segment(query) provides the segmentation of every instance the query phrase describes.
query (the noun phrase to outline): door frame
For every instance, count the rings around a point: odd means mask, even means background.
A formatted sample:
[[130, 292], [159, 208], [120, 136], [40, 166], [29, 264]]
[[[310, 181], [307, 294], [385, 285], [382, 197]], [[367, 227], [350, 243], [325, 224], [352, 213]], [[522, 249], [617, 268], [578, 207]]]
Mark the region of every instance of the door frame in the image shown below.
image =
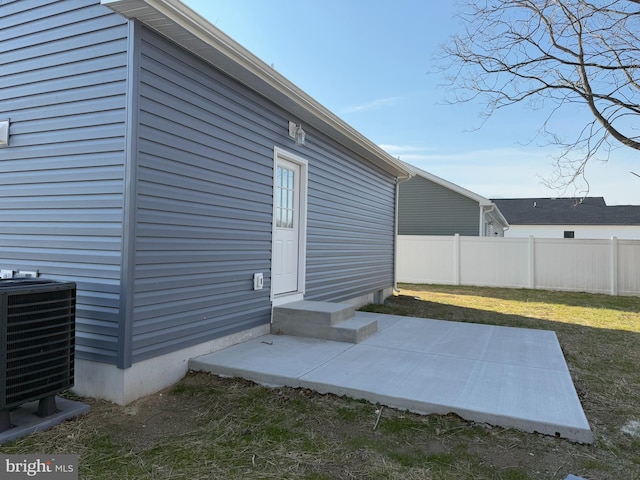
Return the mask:
[[307, 203], [308, 181], [308, 161], [297, 155], [278, 147], [274, 147], [272, 211], [271, 271], [274, 272], [274, 243], [276, 228], [275, 224], [276, 206], [276, 179], [278, 160], [281, 159], [298, 165], [300, 169], [299, 196], [299, 218], [298, 241], [298, 288], [296, 291], [275, 295], [272, 281], [270, 288], [270, 298], [274, 306], [275, 305], [286, 303], [293, 301], [302, 300], [304, 297], [306, 281], [306, 249], [307, 227]]

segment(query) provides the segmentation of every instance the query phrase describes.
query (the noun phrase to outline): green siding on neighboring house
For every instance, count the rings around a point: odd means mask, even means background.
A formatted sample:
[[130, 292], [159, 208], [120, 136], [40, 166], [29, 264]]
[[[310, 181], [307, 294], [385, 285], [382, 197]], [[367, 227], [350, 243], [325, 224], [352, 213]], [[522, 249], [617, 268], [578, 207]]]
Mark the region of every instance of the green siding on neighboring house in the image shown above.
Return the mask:
[[479, 236], [480, 203], [422, 177], [416, 176], [400, 185], [398, 223], [398, 234], [403, 235], [452, 235], [457, 233], [461, 235], [472, 236]]

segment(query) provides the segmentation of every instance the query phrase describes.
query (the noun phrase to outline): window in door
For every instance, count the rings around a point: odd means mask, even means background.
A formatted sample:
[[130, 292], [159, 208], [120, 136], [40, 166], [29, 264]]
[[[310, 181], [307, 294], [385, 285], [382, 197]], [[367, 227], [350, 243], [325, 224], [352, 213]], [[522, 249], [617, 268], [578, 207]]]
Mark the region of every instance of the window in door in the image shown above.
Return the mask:
[[294, 216], [295, 208], [294, 202], [295, 200], [295, 171], [279, 165], [277, 168], [276, 195], [277, 202], [276, 205], [276, 228], [293, 229], [295, 220]]

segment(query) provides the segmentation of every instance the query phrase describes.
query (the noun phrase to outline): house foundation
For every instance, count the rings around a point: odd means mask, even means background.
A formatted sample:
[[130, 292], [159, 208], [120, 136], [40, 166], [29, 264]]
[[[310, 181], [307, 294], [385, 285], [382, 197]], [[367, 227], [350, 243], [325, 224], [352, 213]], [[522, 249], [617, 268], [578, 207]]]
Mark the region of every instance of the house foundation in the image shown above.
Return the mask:
[[157, 392], [177, 382], [184, 377], [188, 370], [188, 362], [192, 358], [221, 350], [225, 348], [269, 333], [270, 325], [266, 324], [261, 326], [213, 340], [212, 341], [139, 362], [126, 369], [120, 369], [113, 365], [85, 360], [75, 360], [75, 385], [72, 391], [79, 396], [105, 399], [120, 405], [125, 405], [137, 399]]

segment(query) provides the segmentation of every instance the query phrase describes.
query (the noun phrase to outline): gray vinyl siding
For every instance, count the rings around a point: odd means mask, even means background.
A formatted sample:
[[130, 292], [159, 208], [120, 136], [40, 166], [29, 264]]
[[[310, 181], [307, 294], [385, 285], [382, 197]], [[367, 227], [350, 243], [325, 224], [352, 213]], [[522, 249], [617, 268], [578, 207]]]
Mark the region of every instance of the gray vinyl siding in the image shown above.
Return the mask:
[[264, 137], [273, 136], [273, 118], [261, 118], [256, 105], [236, 92], [234, 83], [178, 47], [145, 28], [142, 32], [140, 81], [139, 150], [137, 195], [135, 291], [132, 358], [134, 362], [270, 322], [269, 289], [253, 291], [253, 272], [263, 272], [269, 277], [272, 209], [273, 142]]
[[42, 277], [76, 281], [78, 285], [76, 354], [78, 358], [115, 363], [118, 351], [120, 271], [123, 206], [123, 163], [124, 155], [127, 28], [124, 20], [93, 0], [60, 1], [20, 0], [0, 3], [0, 117], [11, 119], [10, 146], [0, 150], [0, 267], [21, 270], [39, 270]]
[[379, 171], [368, 163], [347, 156], [329, 138], [317, 144], [312, 140], [307, 142], [310, 158], [309, 179], [306, 299], [313, 300], [341, 301], [393, 286], [394, 282], [394, 243], [395, 179]]
[[[135, 290], [132, 358], [134, 362], [270, 322], [270, 284], [274, 145], [304, 157], [309, 163], [307, 263], [307, 298], [340, 300], [393, 285], [393, 230], [394, 180], [360, 159], [351, 158], [343, 149], [307, 126], [307, 146], [297, 147], [286, 132], [291, 116], [274, 104], [145, 28], [142, 35], [140, 85], [139, 161], [137, 191]], [[251, 287], [254, 272], [264, 272], [265, 288], [256, 292]]]
[[398, 226], [398, 234], [403, 235], [452, 235], [457, 233], [461, 235], [472, 236], [479, 236], [480, 207], [478, 202], [422, 177], [416, 176], [410, 180], [400, 184]]

